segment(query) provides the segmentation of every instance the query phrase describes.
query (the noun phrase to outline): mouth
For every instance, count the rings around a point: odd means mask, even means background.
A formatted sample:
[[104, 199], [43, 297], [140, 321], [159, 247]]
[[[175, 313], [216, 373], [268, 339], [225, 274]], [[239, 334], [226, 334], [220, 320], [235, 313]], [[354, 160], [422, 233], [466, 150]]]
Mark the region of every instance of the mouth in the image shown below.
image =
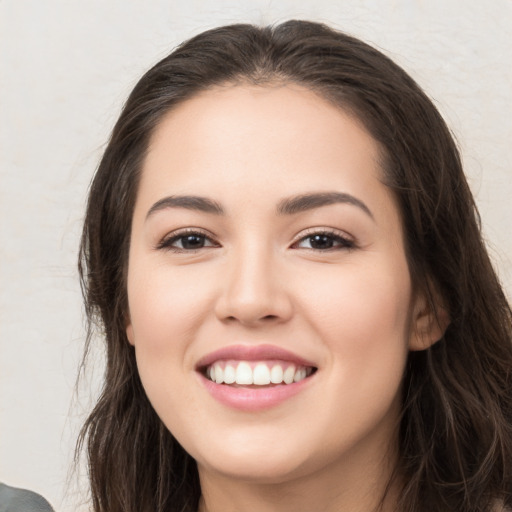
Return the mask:
[[316, 367], [312, 366], [298, 365], [290, 362], [278, 360], [246, 361], [228, 360], [219, 360], [200, 369], [204, 377], [217, 384], [222, 384], [236, 387], [243, 386], [252, 386], [253, 388], [264, 387], [270, 387], [278, 385], [290, 385], [301, 381], [309, 377], [317, 371]]
[[223, 404], [236, 409], [247, 411], [255, 411], [276, 406], [306, 388], [318, 369], [315, 364], [281, 348], [269, 345], [251, 346], [239, 345], [225, 348], [212, 353], [201, 359], [196, 366], [196, 370], [200, 376], [203, 384], [212, 396]]

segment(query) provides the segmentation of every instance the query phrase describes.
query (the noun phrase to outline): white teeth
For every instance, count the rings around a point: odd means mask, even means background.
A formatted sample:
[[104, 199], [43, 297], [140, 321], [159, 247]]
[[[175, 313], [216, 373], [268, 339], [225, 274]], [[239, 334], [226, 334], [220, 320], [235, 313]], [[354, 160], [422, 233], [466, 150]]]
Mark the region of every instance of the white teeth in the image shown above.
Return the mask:
[[233, 384], [236, 380], [236, 373], [235, 368], [231, 365], [226, 365], [226, 366], [224, 370], [224, 383], [229, 384]]
[[294, 375], [294, 382], [298, 382], [306, 378], [306, 370], [305, 368], [301, 368], [297, 370]]
[[295, 367], [293, 366], [289, 366], [284, 372], [283, 379], [286, 385], [287, 384], [291, 384], [294, 380], [295, 371]]
[[219, 366], [216, 366], [215, 369], [215, 382], [218, 384], [220, 384], [224, 382], [224, 373], [223, 369]]
[[275, 384], [279, 384], [284, 381], [283, 380], [283, 370], [281, 366], [279, 365], [274, 365], [271, 370], [270, 373], [270, 381]]
[[231, 363], [224, 364], [220, 363], [213, 364], [207, 368], [206, 373], [207, 377], [213, 382], [220, 384], [225, 384], [252, 385], [265, 386], [271, 384], [291, 384], [302, 380], [311, 375], [313, 368], [297, 367], [292, 364], [288, 365], [284, 371], [282, 365], [274, 364], [270, 367], [266, 362], [259, 362], [252, 368], [250, 363], [246, 361], [240, 361], [236, 367]]
[[249, 364], [245, 362], [240, 362], [236, 370], [236, 383], [240, 385], [249, 385], [253, 384], [253, 373], [251, 368]]
[[267, 385], [271, 383], [270, 375], [270, 371], [267, 365], [263, 363], [258, 363], [253, 371], [253, 381], [255, 385]]

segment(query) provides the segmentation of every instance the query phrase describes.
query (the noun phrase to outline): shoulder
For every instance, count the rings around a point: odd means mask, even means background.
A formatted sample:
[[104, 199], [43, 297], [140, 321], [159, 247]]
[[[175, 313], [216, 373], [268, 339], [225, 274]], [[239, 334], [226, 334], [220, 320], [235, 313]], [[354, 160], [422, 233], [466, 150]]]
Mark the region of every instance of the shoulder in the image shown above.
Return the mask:
[[32, 491], [11, 487], [4, 484], [0, 483], [0, 512], [53, 512], [53, 510], [49, 503], [40, 495]]

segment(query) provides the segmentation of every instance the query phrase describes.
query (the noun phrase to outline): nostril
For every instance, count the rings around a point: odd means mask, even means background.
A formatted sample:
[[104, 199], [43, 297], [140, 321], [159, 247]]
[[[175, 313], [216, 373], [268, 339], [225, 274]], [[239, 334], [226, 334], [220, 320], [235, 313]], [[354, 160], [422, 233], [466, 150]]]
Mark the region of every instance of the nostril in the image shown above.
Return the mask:
[[233, 315], [227, 316], [224, 320], [228, 322], [254, 323], [263, 322], [270, 322], [275, 321], [279, 319], [279, 315], [266, 315], [258, 319], [257, 317], [255, 320], [250, 320], [248, 321]]

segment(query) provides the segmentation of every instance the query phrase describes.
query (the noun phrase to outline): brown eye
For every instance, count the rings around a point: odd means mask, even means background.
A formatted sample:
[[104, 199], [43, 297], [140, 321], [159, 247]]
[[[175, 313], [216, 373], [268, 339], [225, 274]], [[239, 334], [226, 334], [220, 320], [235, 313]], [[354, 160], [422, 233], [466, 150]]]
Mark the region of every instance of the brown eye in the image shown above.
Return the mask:
[[206, 242], [206, 237], [202, 235], [193, 234], [189, 235], [183, 236], [177, 239], [176, 242], [180, 248], [188, 250], [194, 249], [198, 249], [204, 247]]
[[329, 249], [333, 247], [335, 242], [332, 236], [322, 235], [314, 235], [310, 237], [310, 242], [309, 240], [310, 246], [314, 249]]
[[318, 251], [322, 251], [342, 249], [349, 249], [354, 247], [354, 242], [337, 234], [328, 232], [322, 232], [318, 233], [314, 233], [302, 238], [296, 245], [297, 248], [304, 248]]
[[194, 251], [210, 247], [217, 247], [218, 245], [208, 236], [200, 232], [182, 232], [161, 241], [156, 248], [161, 249], [165, 249], [177, 252], [181, 252]]

